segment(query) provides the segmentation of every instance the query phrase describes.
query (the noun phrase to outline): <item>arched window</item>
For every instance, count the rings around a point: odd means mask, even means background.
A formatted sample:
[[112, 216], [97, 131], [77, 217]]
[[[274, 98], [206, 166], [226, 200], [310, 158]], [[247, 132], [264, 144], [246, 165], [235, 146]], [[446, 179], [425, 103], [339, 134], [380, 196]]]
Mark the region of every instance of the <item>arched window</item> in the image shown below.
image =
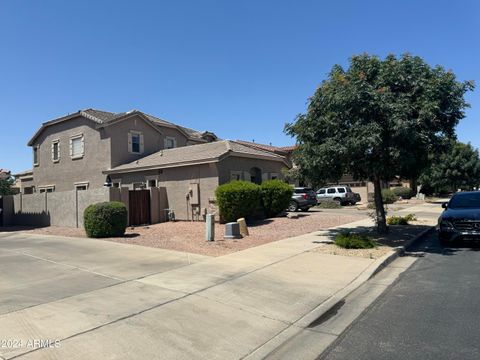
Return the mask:
[[250, 181], [253, 183], [257, 184], [261, 184], [262, 180], [262, 176], [261, 169], [260, 169], [257, 167], [252, 167], [250, 170]]

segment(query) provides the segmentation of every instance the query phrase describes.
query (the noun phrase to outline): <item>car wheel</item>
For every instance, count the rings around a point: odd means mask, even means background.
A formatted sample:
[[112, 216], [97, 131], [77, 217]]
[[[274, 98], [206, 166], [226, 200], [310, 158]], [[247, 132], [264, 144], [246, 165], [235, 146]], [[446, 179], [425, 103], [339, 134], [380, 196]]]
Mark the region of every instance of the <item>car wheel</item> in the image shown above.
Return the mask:
[[338, 204], [338, 205], [342, 205], [342, 202], [340, 198], [335, 198], [332, 200]]
[[291, 212], [296, 212], [298, 210], [298, 206], [297, 202], [293, 201], [291, 201], [287, 210]]
[[439, 243], [443, 246], [450, 246], [455, 242], [443, 234], [441, 233], [438, 234]]

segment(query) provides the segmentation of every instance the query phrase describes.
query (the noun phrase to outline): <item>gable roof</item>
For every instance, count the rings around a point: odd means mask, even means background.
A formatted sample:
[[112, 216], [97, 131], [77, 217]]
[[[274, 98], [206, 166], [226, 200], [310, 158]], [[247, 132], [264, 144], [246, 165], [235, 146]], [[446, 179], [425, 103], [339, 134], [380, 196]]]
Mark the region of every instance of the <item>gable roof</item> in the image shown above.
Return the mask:
[[133, 110], [126, 112], [116, 113], [95, 109], [88, 109], [80, 110], [74, 113], [42, 123], [42, 125], [28, 142], [29, 147], [33, 145], [33, 143], [43, 130], [49, 126], [76, 118], [81, 116], [94, 122], [97, 127], [104, 127], [125, 119], [135, 115], [138, 115], [157, 129], [162, 126], [176, 129], [183, 134], [190, 140], [201, 142], [207, 142], [205, 135], [212, 136], [216, 141], [217, 137], [214, 134], [207, 131], [203, 132], [198, 131], [174, 124], [137, 110]]
[[162, 150], [130, 163], [121, 165], [103, 172], [107, 174], [130, 172], [153, 169], [158, 169], [218, 162], [228, 156], [236, 156], [269, 160], [273, 161], [282, 162], [287, 166], [289, 166], [284, 157], [265, 151], [246, 146], [234, 141], [226, 140]]

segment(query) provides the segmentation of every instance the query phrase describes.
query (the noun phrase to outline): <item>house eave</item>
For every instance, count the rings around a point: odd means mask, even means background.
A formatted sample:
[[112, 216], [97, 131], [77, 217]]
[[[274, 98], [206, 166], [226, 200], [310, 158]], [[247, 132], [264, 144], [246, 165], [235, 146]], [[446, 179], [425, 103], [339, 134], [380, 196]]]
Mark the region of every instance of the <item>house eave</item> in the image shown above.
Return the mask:
[[219, 162], [219, 158], [212, 158], [198, 161], [180, 162], [170, 164], [160, 165], [141, 166], [133, 168], [116, 169], [104, 170], [103, 173], [108, 175], [113, 174], [133, 173], [135, 172], [153, 170], [157, 170], [171, 168], [199, 165]]

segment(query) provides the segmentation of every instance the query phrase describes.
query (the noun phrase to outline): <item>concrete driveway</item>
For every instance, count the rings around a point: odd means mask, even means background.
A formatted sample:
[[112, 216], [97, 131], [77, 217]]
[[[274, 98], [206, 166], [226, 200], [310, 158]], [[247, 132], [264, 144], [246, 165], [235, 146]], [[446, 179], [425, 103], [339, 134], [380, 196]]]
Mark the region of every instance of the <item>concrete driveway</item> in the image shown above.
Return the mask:
[[224, 359], [255, 358], [260, 348], [283, 333], [333, 295], [349, 284], [372, 265], [373, 259], [342, 257], [309, 251], [321, 245], [325, 232], [317, 232], [268, 244], [217, 258], [90, 239], [64, 238], [17, 233], [0, 233], [0, 358], [41, 359]]

